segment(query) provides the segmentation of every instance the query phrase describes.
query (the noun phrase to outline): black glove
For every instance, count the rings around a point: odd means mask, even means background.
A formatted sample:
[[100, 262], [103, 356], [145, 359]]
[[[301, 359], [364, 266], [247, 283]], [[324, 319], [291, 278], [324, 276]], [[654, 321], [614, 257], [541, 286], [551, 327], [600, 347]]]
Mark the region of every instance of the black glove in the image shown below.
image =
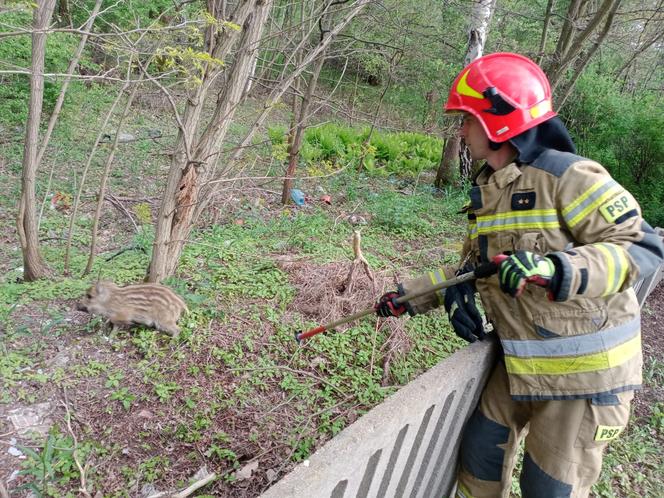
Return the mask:
[[407, 306], [405, 303], [397, 304], [395, 300], [404, 294], [401, 290], [401, 286], [399, 286], [399, 291], [391, 291], [382, 295], [374, 307], [377, 315], [385, 318], [391, 316], [398, 317], [407, 311]]
[[475, 303], [475, 291], [472, 285], [466, 282], [447, 288], [444, 297], [444, 305], [456, 334], [467, 341], [472, 343], [478, 339], [483, 340], [485, 335], [482, 317]]

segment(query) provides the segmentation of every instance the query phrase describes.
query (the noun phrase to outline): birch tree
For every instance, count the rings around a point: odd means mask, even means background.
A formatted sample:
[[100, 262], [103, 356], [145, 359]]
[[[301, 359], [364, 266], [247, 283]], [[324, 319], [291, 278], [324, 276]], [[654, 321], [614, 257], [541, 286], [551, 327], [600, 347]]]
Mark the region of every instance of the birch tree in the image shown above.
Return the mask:
[[[495, 6], [497, 0], [480, 0], [475, 3], [470, 16], [470, 22], [468, 34], [468, 44], [463, 63], [464, 67], [483, 55], [484, 48]], [[446, 141], [436, 179], [436, 185], [440, 187], [444, 181], [453, 177], [454, 156], [459, 157], [460, 178], [469, 178], [472, 168], [472, 163], [466, 151], [466, 147], [459, 135], [455, 134]], [[450, 152], [459, 151], [458, 155]]]

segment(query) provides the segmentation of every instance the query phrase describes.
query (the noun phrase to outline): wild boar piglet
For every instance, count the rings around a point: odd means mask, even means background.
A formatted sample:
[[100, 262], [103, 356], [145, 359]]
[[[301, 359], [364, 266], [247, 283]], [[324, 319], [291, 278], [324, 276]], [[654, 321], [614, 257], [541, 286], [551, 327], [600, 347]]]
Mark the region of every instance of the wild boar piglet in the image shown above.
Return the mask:
[[128, 326], [134, 324], [142, 324], [167, 333], [176, 338], [180, 331], [177, 322], [182, 312], [187, 310], [185, 302], [168, 287], [158, 284], [133, 284], [122, 287], [108, 281], [101, 281], [91, 287], [77, 305], [78, 310], [102, 316], [110, 321], [114, 329], [119, 326]]

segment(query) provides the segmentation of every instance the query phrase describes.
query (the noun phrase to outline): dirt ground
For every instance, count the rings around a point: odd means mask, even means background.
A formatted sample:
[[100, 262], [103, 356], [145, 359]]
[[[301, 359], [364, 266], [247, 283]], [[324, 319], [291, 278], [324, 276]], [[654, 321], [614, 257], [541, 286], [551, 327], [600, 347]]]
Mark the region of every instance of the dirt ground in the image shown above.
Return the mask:
[[[650, 294], [642, 310], [642, 344], [644, 355], [644, 362], [646, 366], [655, 360], [660, 362], [664, 361], [664, 312], [664, 280]], [[636, 416], [647, 416], [650, 412], [650, 408], [658, 402], [664, 402], [664, 385], [644, 385], [643, 390], [635, 394], [634, 407]]]
[[[174, 486], [177, 480], [189, 477], [199, 462], [206, 460], [195, 456], [212, 441], [190, 441], [174, 443], [172, 435], [177, 428], [169, 426], [169, 419], [175, 420], [181, 416], [166, 405], [157, 409], [152, 404], [137, 402], [132, 411], [116, 411], [111, 415], [105, 409], [110, 400], [101, 400], [90, 394], [103, 390], [103, 377], [92, 379], [89, 384], [68, 392], [68, 398], [63, 399], [63, 392], [53, 386], [50, 393], [47, 386], [25, 386], [26, 391], [40, 391], [39, 399], [53, 399], [52, 411], [63, 415], [65, 402], [71, 407], [77, 425], [83, 427], [82, 432], [88, 437], [114, 444], [124, 441], [125, 446], [97, 461], [97, 465], [107, 466], [105, 486], [111, 486], [111, 481], [117, 481], [116, 487], [125, 481], [121, 473], [134, 466], [152, 450], [145, 444], [132, 443], [132, 434], [151, 433], [150, 446], [167, 448], [175, 464], [171, 469], [173, 473], [167, 480]], [[280, 477], [289, 470], [292, 453], [278, 438], [262, 440], [251, 439], [252, 429], [260, 421], [267, 420], [262, 433], [278, 433], [286, 429], [271, 421], [258, 407], [280, 407], [282, 420], [296, 420], [297, 412], [291, 412], [287, 399], [271, 399], [269, 390], [258, 403], [246, 407], [230, 405], [220, 408], [213, 425], [203, 432], [212, 432], [223, 429], [243, 444], [234, 445], [233, 449], [242, 463], [260, 460], [261, 469], [271, 469]], [[122, 363], [130, 360], [126, 352], [101, 347], [95, 338], [82, 330], [63, 345], [62, 338], [54, 337], [44, 343], [45, 349], [40, 355], [51, 359], [46, 368], [57, 368], [57, 362], [91, 357], [121, 369]], [[646, 369], [653, 361], [664, 362], [664, 286], [664, 281], [652, 292], [643, 308], [643, 345]], [[12, 406], [0, 406], [0, 484], [14, 474], [10, 489], [14, 489], [26, 479], [15, 475], [21, 464], [7, 449], [17, 443], [11, 440], [15, 435], [7, 421], [7, 414]], [[635, 398], [635, 416], [632, 423], [646, 423], [655, 403], [664, 402], [664, 385], [644, 385]], [[264, 478], [252, 478], [240, 483], [215, 483], [213, 492], [215, 496], [256, 496], [270, 484]], [[184, 367], [171, 372], [172, 378], [185, 386], [192, 374]], [[127, 375], [122, 383], [138, 392], [141, 388], [140, 377]], [[225, 379], [216, 378], [215, 383], [224, 384], [229, 391], [239, 379], [229, 374]], [[221, 344], [235, 335], [223, 329], [216, 335]], [[129, 489], [130, 496], [148, 496], [150, 489]], [[26, 315], [25, 320], [39, 322], [44, 317]], [[205, 365], [209, 358], [195, 358], [199, 365]], [[72, 317], [84, 322], [87, 318], [74, 313]], [[191, 461], [176, 456], [188, 454]], [[177, 406], [175, 395], [171, 406]], [[58, 420], [65, 427], [63, 416]], [[26, 496], [20, 492], [11, 496]], [[316, 446], [326, 442], [317, 440]], [[84, 325], [69, 323], [74, 327]], [[267, 335], [274, 331], [266, 330]]]

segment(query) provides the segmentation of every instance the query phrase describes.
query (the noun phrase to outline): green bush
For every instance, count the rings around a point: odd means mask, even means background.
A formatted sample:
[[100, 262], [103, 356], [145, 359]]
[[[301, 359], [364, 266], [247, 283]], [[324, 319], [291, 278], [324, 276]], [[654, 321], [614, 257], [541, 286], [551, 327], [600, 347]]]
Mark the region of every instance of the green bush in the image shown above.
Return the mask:
[[[96, 23], [97, 26], [101, 26], [101, 31], [106, 31], [110, 25], [114, 25], [123, 30], [134, 29], [138, 26], [145, 27], [152, 23], [162, 14], [168, 11], [173, 11], [173, 4], [172, 0], [153, 0], [149, 2], [104, 2], [102, 6], [103, 11]], [[77, 8], [72, 8], [71, 14], [74, 25], [82, 25], [88, 18], [89, 14], [94, 6], [95, 0], [85, 0], [82, 6]], [[112, 4], [113, 8], [109, 8]]]
[[[368, 144], [364, 144], [370, 133], [369, 128], [355, 128], [333, 123], [329, 123], [324, 125], [307, 129], [300, 153], [300, 159], [306, 166], [315, 166], [317, 162], [328, 161], [334, 163], [349, 163], [354, 167], [358, 167], [360, 159], [364, 160], [363, 165], [367, 172], [374, 175], [396, 174], [407, 176], [415, 176], [423, 171], [436, 168], [442, 151], [442, 140], [419, 133], [391, 133], [374, 130]], [[268, 133], [274, 144], [276, 131], [269, 129]]]
[[[0, 121], [12, 125], [24, 123], [27, 118], [30, 89], [30, 82], [26, 75], [8, 75], [0, 76]], [[64, 73], [71, 57], [78, 43], [76, 37], [67, 33], [53, 33], [47, 36], [45, 55], [45, 72], [50, 73]], [[13, 67], [25, 69], [30, 67], [31, 61], [31, 45], [29, 35], [0, 38], [0, 60], [4, 61]], [[0, 13], [0, 31], [12, 31], [16, 28], [31, 29], [32, 21], [32, 14], [28, 11], [17, 10]], [[44, 84], [44, 97], [43, 108], [45, 112], [49, 112], [54, 106], [60, 91], [60, 84], [46, 78]]]
[[589, 71], [580, 78], [573, 95], [561, 112], [577, 145], [579, 154], [599, 162], [624, 186], [633, 194], [641, 206], [645, 219], [652, 225], [664, 226], [664, 185], [661, 181], [664, 176], [664, 137], [661, 132], [664, 127], [664, 104], [654, 95], [633, 95], [620, 92], [619, 85], [608, 78]]

